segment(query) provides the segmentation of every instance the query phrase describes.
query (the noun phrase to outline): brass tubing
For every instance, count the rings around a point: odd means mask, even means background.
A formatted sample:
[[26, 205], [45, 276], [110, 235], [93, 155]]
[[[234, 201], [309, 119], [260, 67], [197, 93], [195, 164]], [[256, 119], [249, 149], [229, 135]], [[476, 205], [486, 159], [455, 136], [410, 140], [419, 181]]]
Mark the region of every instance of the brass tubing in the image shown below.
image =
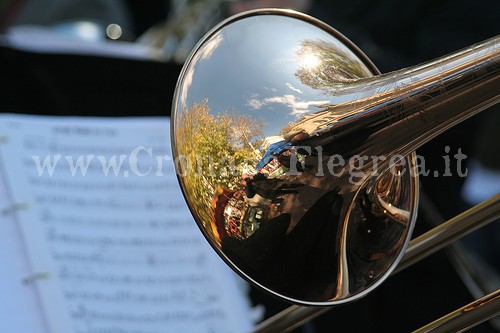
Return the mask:
[[452, 312], [417, 330], [413, 331], [413, 333], [437, 333], [462, 332], [475, 326], [494, 317], [500, 313], [500, 289], [498, 289], [493, 292], [475, 301], [470, 303], [463, 307]]
[[[392, 156], [396, 154], [405, 156], [448, 129], [500, 101], [500, 36], [488, 40], [461, 51], [435, 60], [425, 64], [360, 80], [346, 89], [345, 94], [356, 90], [358, 98], [337, 106], [333, 106], [332, 111], [339, 107], [351, 110], [351, 116], [332, 125], [330, 131], [334, 131], [336, 140], [343, 137], [354, 137], [361, 132], [370, 135], [369, 139], [359, 144], [356, 153], [369, 156], [374, 155]], [[336, 94], [342, 94], [342, 88]]]
[[259, 324], [254, 328], [253, 333], [269, 333], [282, 332], [284, 333], [289, 332], [301, 326], [307, 322], [331, 310], [334, 307], [310, 307], [293, 305]]
[[406, 268], [464, 236], [478, 229], [500, 217], [500, 194], [498, 194], [445, 222], [416, 238], [411, 240], [403, 258], [394, 272], [398, 272]]

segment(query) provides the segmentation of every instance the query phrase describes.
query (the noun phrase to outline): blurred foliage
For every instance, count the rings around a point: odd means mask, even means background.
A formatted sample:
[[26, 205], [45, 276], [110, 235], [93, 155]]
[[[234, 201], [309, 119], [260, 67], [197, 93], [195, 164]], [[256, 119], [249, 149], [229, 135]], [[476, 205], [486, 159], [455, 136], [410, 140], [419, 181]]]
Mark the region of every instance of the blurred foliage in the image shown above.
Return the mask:
[[177, 158], [176, 162], [186, 190], [186, 196], [192, 208], [204, 224], [208, 224], [213, 217], [212, 202], [214, 195], [219, 187], [229, 190], [237, 189], [241, 180], [241, 175], [252, 171], [252, 165], [256, 165], [262, 156], [258, 139], [263, 133], [263, 122], [248, 115], [234, 113], [211, 113], [207, 98], [199, 103], [194, 103], [191, 108], [184, 107], [183, 111], [177, 115], [175, 137], [177, 153]]

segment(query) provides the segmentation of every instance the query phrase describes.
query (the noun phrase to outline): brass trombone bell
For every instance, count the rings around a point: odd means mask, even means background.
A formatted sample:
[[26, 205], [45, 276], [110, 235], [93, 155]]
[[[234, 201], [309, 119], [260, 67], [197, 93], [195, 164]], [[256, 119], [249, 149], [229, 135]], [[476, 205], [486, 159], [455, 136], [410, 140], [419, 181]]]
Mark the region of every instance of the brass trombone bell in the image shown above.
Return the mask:
[[418, 202], [418, 167], [414, 150], [457, 123], [498, 102], [500, 86], [499, 40], [493, 39], [425, 64], [382, 75], [373, 64], [352, 42], [328, 25], [304, 14], [288, 10], [265, 9], [247, 12], [231, 17], [214, 28], [197, 45], [183, 67], [174, 96], [172, 119], [173, 149], [180, 185], [197, 224], [216, 252], [238, 273], [256, 286], [284, 300], [301, 305], [337, 305], [360, 298], [381, 284], [397, 266], [409, 242], [416, 217]]

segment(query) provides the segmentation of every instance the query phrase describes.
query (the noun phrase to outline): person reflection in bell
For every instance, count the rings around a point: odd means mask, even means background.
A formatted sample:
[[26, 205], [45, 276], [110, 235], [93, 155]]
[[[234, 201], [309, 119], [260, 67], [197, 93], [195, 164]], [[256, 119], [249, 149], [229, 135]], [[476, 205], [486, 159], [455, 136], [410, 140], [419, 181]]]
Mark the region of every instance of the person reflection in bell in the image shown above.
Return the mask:
[[301, 212], [297, 211], [299, 188], [304, 187], [302, 183], [298, 182], [296, 177], [286, 175], [291, 166], [291, 161], [296, 164], [293, 169], [298, 169], [302, 156], [292, 144], [310, 136], [301, 129], [285, 139], [282, 138], [268, 146], [264, 155], [254, 168], [256, 172], [252, 174], [245, 173], [241, 175], [240, 188], [234, 191], [221, 189], [228, 201], [219, 201], [218, 208], [213, 211], [220, 211], [220, 206], [223, 205], [224, 229], [225, 233], [231, 237], [238, 239], [245, 239], [252, 235], [261, 225], [281, 214], [288, 213], [292, 215], [292, 222], [289, 227], [292, 228], [297, 222]]
[[297, 190], [292, 189], [301, 186], [301, 184], [288, 184], [277, 178], [268, 178], [264, 173], [258, 173], [254, 176], [245, 176], [244, 180], [245, 186], [245, 194], [248, 202], [267, 204], [274, 202], [274, 199], [286, 194], [298, 194]]
[[342, 199], [338, 189], [326, 190], [305, 185], [298, 176], [286, 174], [291, 167], [291, 163], [296, 163], [295, 168], [301, 170], [305, 156], [298, 146], [311, 136], [303, 130], [298, 130], [293, 133], [287, 133], [282, 140], [270, 145], [263, 157], [256, 166], [257, 173], [241, 175], [241, 188], [232, 193], [223, 210], [225, 233], [221, 239], [221, 247], [224, 254], [247, 274], [273, 286], [284, 294], [314, 300], [337, 294], [339, 269], [337, 260], [339, 244], [331, 244], [339, 227]]
[[[296, 225], [302, 216], [314, 202], [313, 198], [317, 198], [324, 194], [325, 190], [305, 183], [306, 169], [310, 169], [309, 151], [300, 145], [312, 136], [300, 127], [286, 133], [281, 138], [269, 145], [265, 153], [255, 168], [256, 172], [252, 174], [243, 174], [241, 184], [245, 192], [246, 200], [252, 206], [260, 205], [270, 207], [268, 217], [270, 219], [276, 216], [275, 212], [291, 214], [291, 221], [288, 232]], [[307, 172], [314, 172], [312, 169]]]

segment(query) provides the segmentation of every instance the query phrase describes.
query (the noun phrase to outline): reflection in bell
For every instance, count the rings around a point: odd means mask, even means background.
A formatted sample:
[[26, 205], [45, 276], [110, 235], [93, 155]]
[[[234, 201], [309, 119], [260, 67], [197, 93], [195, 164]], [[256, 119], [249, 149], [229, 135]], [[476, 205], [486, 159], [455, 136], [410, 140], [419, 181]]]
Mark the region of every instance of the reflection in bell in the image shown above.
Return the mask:
[[317, 56], [312, 53], [308, 52], [309, 53], [304, 54], [301, 59], [302, 65], [303, 68], [310, 69], [316, 67], [317, 67], [320, 62], [320, 60]]
[[[173, 105], [172, 132], [180, 184], [195, 219], [209, 242], [232, 268], [257, 286], [291, 302], [309, 305], [328, 305], [344, 303], [361, 297], [381, 283], [397, 265], [409, 240], [416, 216], [418, 192], [418, 177], [413, 150], [456, 122], [465, 119], [481, 109], [470, 110], [469, 105], [485, 105], [499, 93], [483, 87], [474, 90], [465, 82], [481, 70], [488, 74], [499, 69], [491, 60], [492, 41], [433, 63], [380, 76], [373, 64], [348, 40], [330, 27], [305, 15], [286, 10], [259, 10], [232, 17], [215, 28], [200, 42], [186, 63], [179, 79]], [[444, 93], [450, 85], [459, 92], [458, 97]]]

